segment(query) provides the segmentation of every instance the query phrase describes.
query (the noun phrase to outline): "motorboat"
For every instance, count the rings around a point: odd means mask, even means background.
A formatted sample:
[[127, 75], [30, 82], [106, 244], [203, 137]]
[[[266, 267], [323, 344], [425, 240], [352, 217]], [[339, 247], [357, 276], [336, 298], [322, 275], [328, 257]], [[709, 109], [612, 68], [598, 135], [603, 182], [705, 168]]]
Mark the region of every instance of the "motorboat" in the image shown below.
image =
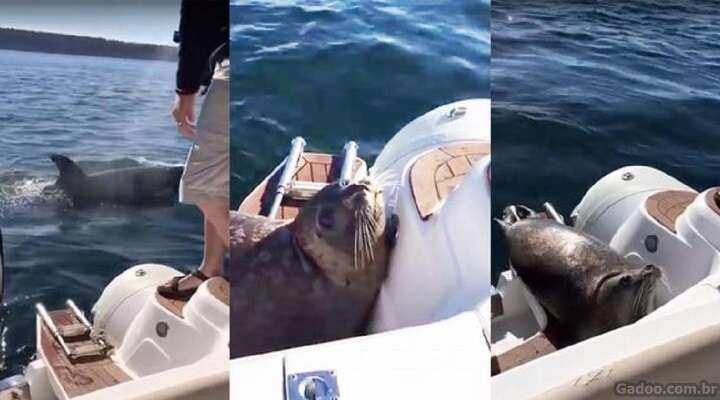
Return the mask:
[[397, 242], [391, 256], [388, 276], [377, 298], [370, 324], [364, 334], [354, 337], [231, 360], [231, 398], [264, 399], [293, 399], [444, 398], [477, 398], [480, 393], [489, 393], [490, 283], [490, 105], [489, 99], [471, 99], [440, 106], [409, 123], [388, 141], [369, 169], [359, 154], [358, 144], [351, 141], [337, 155], [304, 151], [306, 143], [301, 137], [294, 139], [287, 157], [241, 202], [240, 211], [280, 219], [292, 219], [305, 201], [327, 184], [339, 180], [353, 181], [370, 177], [382, 186], [388, 215], [395, 214], [399, 222]]
[[183, 273], [168, 266], [157, 264], [142, 264], [131, 267], [113, 279], [104, 289], [88, 317], [70, 298], [64, 308], [49, 310], [42, 304], [36, 304], [36, 358], [25, 367], [24, 374], [10, 377], [0, 381], [0, 400], [91, 400], [124, 399], [128, 400], [189, 399], [224, 400], [229, 397], [228, 368], [229, 348], [229, 284], [224, 278], [216, 277], [204, 282], [188, 302], [169, 300], [157, 294], [156, 287]]
[[[685, 398], [698, 398], [719, 394], [720, 370], [716, 367], [720, 356], [720, 219], [720, 186], [700, 191], [657, 169], [644, 166], [626, 166], [610, 173], [592, 185], [570, 215], [567, 223], [607, 244], [634, 265], [641, 266], [652, 264], [660, 268], [663, 276], [655, 292], [655, 310], [634, 323], [576, 343], [567, 341], [553, 324], [544, 309], [511, 268], [503, 272], [493, 290], [491, 303], [492, 319], [491, 351], [492, 355], [492, 399], [602, 399], [638, 395], [644, 398], [670, 398], [680, 390]], [[544, 212], [549, 217], [565, 224], [565, 218], [547, 203]]]

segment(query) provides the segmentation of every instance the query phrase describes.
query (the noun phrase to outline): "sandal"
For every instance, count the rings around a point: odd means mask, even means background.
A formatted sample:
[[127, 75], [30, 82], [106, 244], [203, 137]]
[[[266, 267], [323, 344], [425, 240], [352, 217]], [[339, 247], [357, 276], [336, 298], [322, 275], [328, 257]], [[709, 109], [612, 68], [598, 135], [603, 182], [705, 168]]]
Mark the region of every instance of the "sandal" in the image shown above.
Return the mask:
[[202, 283], [210, 278], [198, 270], [194, 270], [188, 275], [173, 277], [170, 281], [163, 285], [157, 287], [157, 292], [162, 296], [169, 299], [174, 300], [188, 301], [195, 293], [200, 285], [192, 288], [184, 289], [179, 289], [180, 280], [190, 275], [191, 275], [199, 279]]

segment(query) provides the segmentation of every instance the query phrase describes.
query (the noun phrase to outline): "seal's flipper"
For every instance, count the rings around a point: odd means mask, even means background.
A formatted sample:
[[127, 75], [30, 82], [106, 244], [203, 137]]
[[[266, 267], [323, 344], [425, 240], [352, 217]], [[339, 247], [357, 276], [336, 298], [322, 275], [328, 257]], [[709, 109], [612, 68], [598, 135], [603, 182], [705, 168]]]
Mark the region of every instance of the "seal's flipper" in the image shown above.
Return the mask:
[[389, 249], [394, 249], [397, 242], [398, 235], [399, 229], [399, 215], [392, 213], [388, 219], [387, 217], [385, 233], [386, 237], [386, 242]]
[[81, 168], [73, 161], [69, 158], [65, 156], [57, 154], [53, 154], [49, 157], [55, 164], [59, 171], [60, 175], [59, 179], [66, 178], [79, 177], [83, 177], [86, 175]]

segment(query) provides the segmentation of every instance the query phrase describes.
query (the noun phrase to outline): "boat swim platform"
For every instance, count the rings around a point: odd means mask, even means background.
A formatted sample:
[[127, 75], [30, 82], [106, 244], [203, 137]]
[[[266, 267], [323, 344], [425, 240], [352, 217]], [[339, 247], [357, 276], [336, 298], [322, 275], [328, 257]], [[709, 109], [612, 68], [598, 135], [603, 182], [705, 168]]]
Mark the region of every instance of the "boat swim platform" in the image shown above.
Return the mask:
[[[121, 383], [129, 381], [133, 379], [126, 373], [107, 355], [99, 355], [82, 357], [75, 359], [70, 359], [65, 353], [45, 323], [39, 322], [40, 328], [40, 346], [49, 367], [53, 371], [64, 391], [69, 398], [74, 398]], [[68, 329], [81, 323], [70, 309], [48, 311], [49, 316], [61, 332], [64, 328]], [[81, 346], [94, 344], [87, 333], [73, 337], [64, 337], [67, 344], [71, 349]]]
[[[323, 153], [304, 152], [293, 175], [292, 181], [312, 182], [318, 184], [329, 184], [339, 179], [344, 157], [340, 155], [334, 155]], [[271, 176], [253, 190], [244, 200], [237, 210], [250, 215], [267, 215], [270, 209], [278, 182], [283, 172], [283, 168], [277, 168]], [[293, 220], [298, 214], [300, 209], [307, 200], [294, 198], [290, 196], [284, 196], [276, 219]], [[365, 161], [358, 157], [355, 161], [352, 172], [353, 176], [366, 167]]]

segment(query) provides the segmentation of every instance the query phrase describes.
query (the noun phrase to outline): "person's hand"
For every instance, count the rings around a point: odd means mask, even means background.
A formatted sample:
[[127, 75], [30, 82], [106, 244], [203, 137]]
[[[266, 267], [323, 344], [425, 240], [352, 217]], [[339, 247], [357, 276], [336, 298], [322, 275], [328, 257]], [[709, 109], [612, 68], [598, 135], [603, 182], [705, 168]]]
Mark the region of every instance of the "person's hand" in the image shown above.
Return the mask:
[[172, 112], [172, 114], [176, 122], [178, 131], [184, 136], [190, 140], [194, 140], [196, 136], [195, 113], [195, 102], [196, 94], [182, 94], [184, 95], [177, 94], [175, 100]]

